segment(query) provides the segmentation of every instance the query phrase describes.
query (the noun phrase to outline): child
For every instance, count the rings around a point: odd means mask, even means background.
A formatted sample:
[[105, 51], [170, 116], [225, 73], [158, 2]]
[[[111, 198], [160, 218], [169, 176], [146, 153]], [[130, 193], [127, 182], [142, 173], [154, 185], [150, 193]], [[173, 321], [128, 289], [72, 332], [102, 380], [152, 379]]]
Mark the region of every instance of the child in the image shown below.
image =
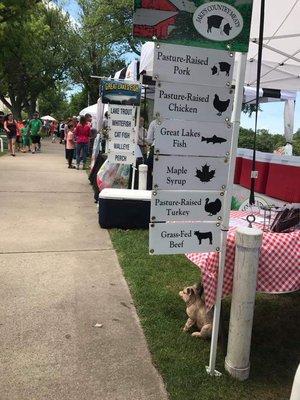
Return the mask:
[[[21, 128], [22, 145], [21, 152], [25, 153], [30, 151], [30, 139], [28, 127], [29, 123], [29, 121], [23, 121], [23, 128]], [[26, 148], [27, 146], [27, 150]]]
[[72, 162], [75, 150], [74, 131], [74, 126], [72, 122], [71, 121], [68, 125], [68, 131], [66, 137], [66, 154], [68, 162], [68, 168], [76, 168], [76, 167], [72, 165]]

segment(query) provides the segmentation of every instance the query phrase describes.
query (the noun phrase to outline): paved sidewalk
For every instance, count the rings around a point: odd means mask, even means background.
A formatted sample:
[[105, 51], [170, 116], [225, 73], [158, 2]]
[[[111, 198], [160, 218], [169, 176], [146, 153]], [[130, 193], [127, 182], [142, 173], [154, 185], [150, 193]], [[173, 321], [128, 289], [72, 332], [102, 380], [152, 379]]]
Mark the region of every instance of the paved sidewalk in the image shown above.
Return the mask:
[[[63, 154], [63, 146], [45, 141], [42, 154], [18, 154], [15, 158], [8, 156], [0, 157], [0, 291], [1, 295], [0, 310], [0, 400], [11, 400], [166, 400], [167, 396], [161, 378], [153, 366], [131, 297], [107, 231], [99, 228], [96, 208], [85, 171], [68, 170]], [[104, 326], [95, 327], [97, 323]]]

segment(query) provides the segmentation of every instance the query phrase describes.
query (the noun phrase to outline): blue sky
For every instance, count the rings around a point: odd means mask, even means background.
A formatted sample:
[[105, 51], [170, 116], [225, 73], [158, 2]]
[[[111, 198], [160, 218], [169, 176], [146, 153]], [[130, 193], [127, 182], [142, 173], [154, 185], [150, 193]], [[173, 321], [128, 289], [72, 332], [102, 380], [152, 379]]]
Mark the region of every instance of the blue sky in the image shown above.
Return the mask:
[[66, 0], [64, 4], [63, 3], [63, 8], [67, 11], [68, 11], [71, 16], [75, 19], [76, 19], [80, 10], [80, 8], [79, 8], [76, 0]]
[[[260, 105], [263, 112], [259, 113], [258, 126], [259, 129], [268, 129], [272, 133], [277, 133], [284, 134], [284, 122], [283, 118], [284, 114], [284, 102], [275, 102], [277, 103], [272, 103]], [[76, 0], [66, 0], [64, 4], [64, 9], [69, 12], [71, 16], [75, 19], [78, 17], [79, 10]], [[295, 114], [295, 119], [294, 132], [300, 127], [300, 95], [298, 95], [297, 98]], [[242, 113], [241, 120], [241, 125], [246, 128], [254, 128], [254, 117], [250, 118]], [[127, 54], [126, 60], [128, 63], [135, 58], [134, 55]]]
[[[271, 133], [275, 133], [284, 134], [284, 102], [277, 102], [275, 103], [270, 103], [261, 105], [262, 112], [259, 113], [258, 122], [258, 129], [268, 129]], [[295, 117], [294, 132], [300, 128], [300, 97], [298, 93], [297, 97], [295, 113]], [[241, 125], [246, 128], [250, 128], [254, 129], [254, 117], [250, 118], [244, 114], [242, 114], [241, 119]]]

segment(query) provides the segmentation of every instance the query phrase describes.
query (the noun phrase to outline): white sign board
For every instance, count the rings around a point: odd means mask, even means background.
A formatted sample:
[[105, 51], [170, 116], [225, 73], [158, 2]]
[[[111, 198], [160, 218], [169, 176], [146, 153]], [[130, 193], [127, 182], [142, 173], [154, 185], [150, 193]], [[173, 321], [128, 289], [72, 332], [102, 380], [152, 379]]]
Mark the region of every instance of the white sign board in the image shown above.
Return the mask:
[[135, 128], [135, 121], [133, 120], [128, 120], [120, 118], [120, 119], [113, 118], [108, 120], [108, 126], [109, 130], [120, 130], [130, 132]]
[[128, 130], [120, 128], [111, 128], [109, 131], [109, 136], [110, 140], [115, 141], [134, 141], [135, 135], [135, 130], [133, 127], [132, 130]]
[[118, 153], [109, 151], [107, 157], [107, 158], [110, 163], [127, 164], [135, 164], [136, 160], [136, 158], [135, 154], [129, 153], [120, 154], [118, 151]]
[[117, 105], [109, 104], [108, 109], [108, 117], [112, 119], [132, 120], [133, 119], [134, 121], [136, 109], [134, 106], [129, 106]]
[[234, 54], [231, 52], [195, 47], [165, 44], [160, 43], [155, 46], [153, 68], [153, 75], [156, 80], [167, 82], [172, 82], [207, 85], [222, 87], [227, 86], [231, 84], [234, 62]]
[[118, 152], [119, 154], [128, 153], [134, 153], [136, 147], [134, 142], [132, 141], [134, 140], [129, 140], [127, 141], [109, 141], [108, 144], [108, 151], [114, 152]]
[[161, 121], [156, 125], [155, 134], [155, 150], [158, 150], [160, 154], [181, 155], [193, 155], [220, 156], [224, 156], [230, 151], [232, 131], [232, 125], [225, 123], [212, 123], [195, 121], [175, 120], [168, 120], [166, 119]]
[[222, 219], [224, 192], [210, 191], [169, 191], [160, 190], [152, 192], [151, 205], [151, 221], [155, 222], [162, 221], [217, 221]]
[[193, 120], [204, 122], [222, 122], [226, 120], [230, 121], [233, 103], [233, 90], [228, 88], [220, 88], [208, 86], [200, 86], [184, 84], [178, 84], [163, 82], [158, 82], [155, 92], [154, 115], [158, 118]]
[[153, 179], [153, 189], [157, 188], [161, 190], [165, 189], [170, 190], [224, 190], [226, 187], [228, 176], [229, 159], [224, 158], [204, 157], [154, 156]]
[[221, 234], [220, 226], [213, 222], [190, 222], [186, 223], [182, 222], [150, 223], [149, 238], [149, 244], [150, 254], [181, 254], [195, 252], [207, 252], [218, 251], [220, 250]]

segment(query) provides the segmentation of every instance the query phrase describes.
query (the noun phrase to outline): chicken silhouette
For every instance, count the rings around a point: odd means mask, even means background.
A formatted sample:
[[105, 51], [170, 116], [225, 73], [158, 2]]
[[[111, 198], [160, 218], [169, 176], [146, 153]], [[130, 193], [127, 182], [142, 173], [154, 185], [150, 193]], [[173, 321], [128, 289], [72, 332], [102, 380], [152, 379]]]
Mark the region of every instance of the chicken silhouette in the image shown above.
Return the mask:
[[220, 200], [221, 199], [216, 199], [215, 201], [209, 202], [209, 198], [206, 198], [205, 203], [205, 207], [204, 207], [206, 212], [208, 212], [210, 216], [215, 215], [221, 210], [222, 204]]
[[215, 175], [215, 170], [210, 170], [210, 167], [206, 164], [200, 169], [196, 169], [196, 174], [195, 176], [202, 182], [208, 182], [212, 180]]
[[213, 104], [214, 108], [218, 111], [217, 115], [219, 116], [223, 115], [221, 114], [226, 111], [229, 106], [230, 102], [230, 99], [224, 101], [220, 100], [219, 96], [216, 93], [214, 99]]

